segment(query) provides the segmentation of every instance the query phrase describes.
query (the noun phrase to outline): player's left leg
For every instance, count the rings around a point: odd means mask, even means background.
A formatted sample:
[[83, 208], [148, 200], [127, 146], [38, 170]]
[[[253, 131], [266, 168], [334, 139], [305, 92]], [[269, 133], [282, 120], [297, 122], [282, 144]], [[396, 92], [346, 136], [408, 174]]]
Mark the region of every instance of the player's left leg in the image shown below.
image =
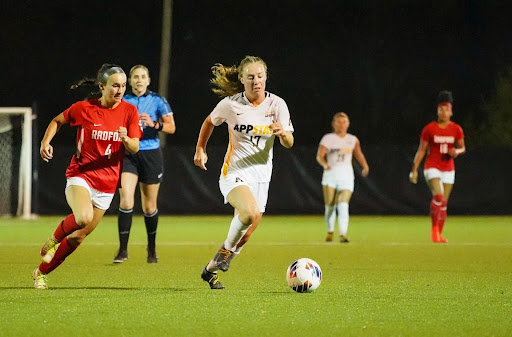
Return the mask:
[[431, 240], [434, 242], [442, 242], [439, 231], [439, 220], [443, 203], [444, 198], [443, 194], [444, 192], [443, 185], [439, 176], [428, 180], [427, 179], [427, 184], [432, 193], [433, 197], [430, 204], [431, 226]]
[[338, 193], [337, 200], [338, 220], [340, 236], [340, 242], [344, 243], [348, 243], [349, 241], [347, 237], [348, 228], [349, 224], [349, 203], [352, 195], [352, 191], [343, 189]]
[[160, 183], [152, 184], [140, 183], [140, 187], [142, 206], [147, 235], [148, 242], [147, 249], [148, 255], [147, 259], [147, 263], [158, 263], [158, 258], [156, 252], [156, 235], [158, 224], [159, 214], [158, 216], [157, 200]]
[[[128, 243], [132, 224], [134, 201], [134, 195], [138, 180], [137, 172], [134, 165], [129, 166], [125, 165], [124, 167], [132, 171], [126, 171], [121, 174], [121, 188], [118, 189], [119, 191], [120, 200], [118, 216], [118, 226], [119, 248], [113, 261], [115, 263], [121, 263], [128, 260]], [[124, 160], [127, 162], [128, 158]]]
[[447, 216], [447, 204], [451, 193], [453, 188], [453, 184], [443, 183], [444, 193], [443, 192], [444, 199], [441, 206], [438, 219], [438, 223], [440, 238], [441, 242], [447, 242], [447, 239], [443, 238], [441, 234], [442, 234]]

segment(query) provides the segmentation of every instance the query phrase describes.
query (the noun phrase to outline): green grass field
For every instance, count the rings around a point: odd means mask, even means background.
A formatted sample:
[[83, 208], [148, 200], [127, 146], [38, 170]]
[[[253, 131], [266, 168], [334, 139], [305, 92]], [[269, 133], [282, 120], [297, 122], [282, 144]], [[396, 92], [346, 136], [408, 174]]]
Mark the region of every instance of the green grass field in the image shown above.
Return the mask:
[[[226, 235], [230, 216], [189, 216], [161, 217], [157, 241], [159, 264], [146, 264], [145, 233], [142, 216], [135, 216], [130, 240], [129, 261], [119, 265], [111, 264], [117, 248], [117, 221], [115, 217], [106, 217], [96, 230], [66, 262], [49, 275], [49, 290], [34, 290], [31, 272], [39, 263], [38, 250], [63, 217], [42, 217], [36, 220], [1, 219], [0, 227], [0, 336], [304, 336], [512, 336], [512, 217], [449, 217], [445, 232], [449, 244], [434, 244], [429, 241], [429, 217], [374, 217], [352, 216], [349, 232], [351, 244], [324, 243], [324, 225], [322, 216], [266, 216], [240, 256], [232, 262], [230, 271], [219, 275], [226, 290], [212, 291], [198, 276]], [[323, 282], [316, 292], [308, 294], [296, 294], [286, 284], [285, 273], [289, 264], [300, 256], [317, 260], [323, 271]]]

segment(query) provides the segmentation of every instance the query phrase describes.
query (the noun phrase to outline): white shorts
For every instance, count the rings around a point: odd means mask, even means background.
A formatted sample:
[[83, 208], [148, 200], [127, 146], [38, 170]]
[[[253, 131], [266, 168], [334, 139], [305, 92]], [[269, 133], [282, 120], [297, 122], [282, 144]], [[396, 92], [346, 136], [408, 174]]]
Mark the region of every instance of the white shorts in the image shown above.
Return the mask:
[[353, 176], [347, 175], [349, 176], [340, 177], [340, 175], [328, 174], [327, 175], [324, 171], [321, 184], [324, 186], [328, 186], [335, 189], [339, 191], [344, 190], [348, 190], [352, 192], [354, 191], [354, 180]]
[[236, 187], [241, 186], [248, 186], [253, 194], [257, 202], [260, 212], [264, 214], [268, 198], [269, 182], [257, 183], [247, 183], [244, 178], [238, 177], [235, 174], [231, 175], [228, 174], [227, 176], [223, 178], [221, 177], [219, 181], [219, 186], [220, 190], [224, 197], [224, 203], [228, 203], [227, 199], [227, 195]]
[[107, 210], [109, 208], [114, 196], [114, 193], [109, 193], [101, 192], [91, 188], [88, 184], [83, 178], [77, 177], [72, 177], [67, 179], [66, 190], [70, 186], [80, 186], [86, 188], [89, 192], [91, 199], [92, 204], [99, 209], [103, 210]]
[[452, 184], [453, 186], [455, 179], [455, 171], [441, 171], [435, 168], [424, 169], [424, 175], [426, 180], [429, 181], [432, 179], [437, 178], [439, 178], [443, 184]]

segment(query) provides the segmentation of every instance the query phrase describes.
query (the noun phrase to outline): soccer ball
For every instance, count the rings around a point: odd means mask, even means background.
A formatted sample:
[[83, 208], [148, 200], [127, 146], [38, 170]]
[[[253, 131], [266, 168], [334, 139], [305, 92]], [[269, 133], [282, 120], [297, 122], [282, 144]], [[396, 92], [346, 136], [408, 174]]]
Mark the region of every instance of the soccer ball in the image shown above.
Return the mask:
[[289, 286], [295, 291], [301, 293], [308, 292], [312, 292], [318, 288], [322, 280], [322, 272], [320, 266], [314, 261], [308, 258], [300, 258], [292, 263], [288, 268], [286, 274], [286, 278]]

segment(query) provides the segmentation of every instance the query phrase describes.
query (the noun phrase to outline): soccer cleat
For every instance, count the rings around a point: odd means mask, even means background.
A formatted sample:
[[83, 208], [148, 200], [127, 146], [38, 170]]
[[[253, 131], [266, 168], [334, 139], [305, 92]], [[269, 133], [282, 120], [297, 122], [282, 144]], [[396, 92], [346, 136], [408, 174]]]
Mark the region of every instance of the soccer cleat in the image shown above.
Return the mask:
[[220, 282], [217, 273], [213, 273], [208, 271], [205, 266], [201, 274], [201, 278], [208, 283], [211, 289], [225, 289], [225, 288]]
[[438, 243], [442, 242], [441, 239], [441, 237], [439, 231], [439, 227], [436, 225], [435, 225], [431, 227], [431, 240], [436, 243]]
[[328, 242], [332, 242], [333, 238], [333, 234], [334, 233], [331, 232], [327, 233], [327, 235], [325, 241]]
[[52, 235], [47, 240], [43, 246], [40, 251], [40, 255], [43, 262], [46, 263], [50, 263], [53, 258], [54, 255], [60, 244]]
[[34, 288], [37, 289], [48, 289], [47, 280], [47, 275], [40, 272], [38, 267], [33, 272], [32, 276], [34, 280]]
[[147, 246], [146, 248], [148, 255], [147, 259], [147, 263], [158, 263], [158, 258], [156, 253], [156, 249], [150, 250]]
[[340, 243], [349, 243], [349, 242], [348, 238], [344, 235], [340, 235]]
[[229, 268], [230, 261], [234, 258], [234, 253], [231, 251], [227, 249], [226, 250], [223, 244], [219, 249], [214, 257], [214, 259], [217, 269], [218, 267], [221, 271], [226, 272]]
[[448, 240], [442, 237], [442, 236], [438, 236], [440, 237], [436, 240], [433, 240], [434, 243], [448, 243]]
[[113, 263], [122, 263], [127, 260], [128, 260], [128, 255], [127, 250], [119, 250], [115, 257], [113, 261]]
[[49, 237], [43, 246], [40, 251], [40, 256], [43, 257], [52, 249], [59, 243], [53, 236], [51, 236]]
[[46, 254], [41, 258], [44, 263], [50, 263], [54, 256], [57, 250], [60, 245], [60, 243], [57, 244], [48, 250]]

